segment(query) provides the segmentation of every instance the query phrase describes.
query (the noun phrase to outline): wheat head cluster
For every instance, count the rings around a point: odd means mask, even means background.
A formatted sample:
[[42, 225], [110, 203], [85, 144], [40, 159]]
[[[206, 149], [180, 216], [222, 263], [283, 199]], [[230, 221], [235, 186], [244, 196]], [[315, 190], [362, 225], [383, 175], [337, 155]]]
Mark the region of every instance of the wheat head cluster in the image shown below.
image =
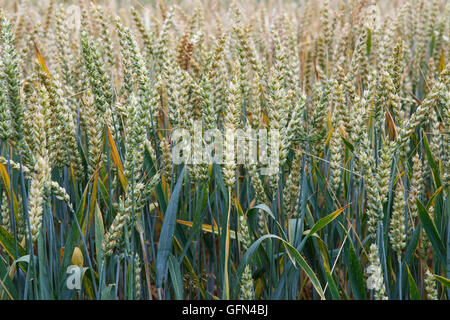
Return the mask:
[[[2, 0], [0, 9], [0, 300], [33, 299], [367, 299], [434, 300], [450, 298], [449, 139], [450, 111], [450, 3], [444, 0], [402, 0], [238, 1], [200, 0], [112, 1]], [[215, 130], [223, 134], [239, 130], [241, 139], [252, 139], [251, 133], [266, 128], [280, 143], [265, 156], [276, 160], [277, 168], [267, 175], [259, 162], [238, 163], [234, 149], [249, 146], [226, 140], [224, 162], [174, 163], [172, 134], [178, 127], [194, 134], [196, 122], [202, 131]], [[259, 157], [264, 151], [259, 139], [254, 150]], [[207, 145], [206, 138], [193, 143]]]

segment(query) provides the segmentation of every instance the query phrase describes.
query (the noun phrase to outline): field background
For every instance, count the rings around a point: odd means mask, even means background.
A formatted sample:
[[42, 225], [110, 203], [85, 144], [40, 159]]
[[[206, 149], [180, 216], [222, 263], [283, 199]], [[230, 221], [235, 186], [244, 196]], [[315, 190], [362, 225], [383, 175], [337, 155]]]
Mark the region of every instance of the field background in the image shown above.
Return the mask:
[[[420, 1], [349, 0], [311, 1], [18, 1], [2, 0], [0, 9], [0, 299], [343, 299], [448, 299], [450, 295], [449, 138], [450, 110], [450, 74], [446, 67], [450, 58], [450, 3], [444, 0]], [[195, 121], [208, 131], [275, 129], [282, 143], [276, 153], [267, 155], [279, 162], [276, 173], [266, 177], [260, 164], [237, 164], [229, 143], [224, 163], [174, 164], [171, 156], [173, 131], [181, 127], [194, 134]], [[72, 289], [78, 274], [81, 288]]]

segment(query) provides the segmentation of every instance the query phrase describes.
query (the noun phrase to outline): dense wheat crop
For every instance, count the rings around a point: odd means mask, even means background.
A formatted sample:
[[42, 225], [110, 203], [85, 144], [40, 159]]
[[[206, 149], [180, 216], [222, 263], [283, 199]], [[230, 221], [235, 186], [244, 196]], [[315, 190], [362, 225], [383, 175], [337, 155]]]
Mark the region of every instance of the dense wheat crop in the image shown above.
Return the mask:
[[347, 0], [323, 1], [116, 1], [2, 1], [0, 8], [0, 299], [446, 299], [450, 298], [449, 139], [450, 111], [450, 75], [446, 66], [450, 58], [450, 3], [444, 0], [420, 1]]

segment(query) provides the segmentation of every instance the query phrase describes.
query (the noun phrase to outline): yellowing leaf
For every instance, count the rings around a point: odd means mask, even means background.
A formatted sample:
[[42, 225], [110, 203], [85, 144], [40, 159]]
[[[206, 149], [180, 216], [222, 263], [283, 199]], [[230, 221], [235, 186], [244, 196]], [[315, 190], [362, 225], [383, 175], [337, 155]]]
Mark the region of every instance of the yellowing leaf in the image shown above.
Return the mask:
[[327, 135], [325, 142], [326, 145], [328, 145], [331, 138], [331, 136], [334, 130], [334, 128], [331, 128], [331, 129]]
[[[212, 225], [206, 224], [202, 224], [202, 225], [201, 229], [205, 232], [213, 233], [213, 229]], [[193, 225], [193, 222], [181, 220], [177, 219], [177, 223], [190, 227], [194, 226]], [[235, 231], [231, 230], [230, 231], [230, 238], [234, 240], [235, 238], [236, 240], [236, 235]], [[219, 234], [217, 224], [214, 228], [214, 233], [217, 234]], [[240, 235], [238, 235], [239, 237], [240, 239]]]
[[115, 163], [118, 168], [118, 171], [119, 179], [124, 190], [126, 190], [127, 185], [127, 181], [125, 176], [123, 172], [123, 166], [119, 155], [113, 138], [110, 131], [108, 124], [105, 121], [107, 132], [107, 136], [111, 151], [112, 158], [114, 163]]
[[444, 52], [442, 49], [440, 59], [439, 69], [439, 73], [441, 73], [445, 68], [445, 61]]
[[33, 42], [36, 53], [37, 58], [39, 63], [43, 69], [48, 75], [51, 79], [52, 78], [50, 73], [47, 67], [46, 63], [44, 59], [40, 53], [40, 52], [35, 42]]
[[93, 187], [92, 188], [91, 200], [89, 210], [89, 224], [87, 224], [87, 218], [84, 222], [82, 230], [85, 237], [87, 231], [87, 227], [92, 225], [92, 221], [94, 217], [94, 212], [95, 206], [97, 203], [97, 194], [98, 186], [97, 188], [98, 182], [98, 171], [96, 171], [94, 175]]
[[16, 219], [18, 219], [18, 204], [17, 199], [14, 193], [14, 191], [12, 191], [12, 196], [11, 193], [10, 181], [9, 176], [6, 168], [1, 162], [0, 165], [0, 176], [1, 176], [5, 186], [6, 191], [9, 201], [11, 201], [11, 195], [13, 200], [14, 212]]
[[396, 127], [393, 120], [391, 113], [390, 114], [389, 110], [386, 110], [385, 116], [386, 118], [386, 123], [389, 130], [390, 136], [393, 137], [394, 137], [395, 141], [397, 138], [397, 132]]

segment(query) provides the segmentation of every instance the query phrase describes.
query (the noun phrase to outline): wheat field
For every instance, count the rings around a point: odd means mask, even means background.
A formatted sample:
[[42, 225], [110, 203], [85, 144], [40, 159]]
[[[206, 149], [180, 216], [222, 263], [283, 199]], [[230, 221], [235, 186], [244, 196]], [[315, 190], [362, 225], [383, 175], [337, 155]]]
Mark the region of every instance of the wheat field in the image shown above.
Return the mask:
[[68, 299], [167, 300], [178, 299], [201, 300], [228, 299], [253, 300], [446, 300], [450, 298], [450, 221], [449, 178], [450, 74], [447, 67], [450, 56], [450, 2], [443, 0], [322, 0], [318, 1], [290, 0], [75, 1], [0, 1], [0, 300]]

